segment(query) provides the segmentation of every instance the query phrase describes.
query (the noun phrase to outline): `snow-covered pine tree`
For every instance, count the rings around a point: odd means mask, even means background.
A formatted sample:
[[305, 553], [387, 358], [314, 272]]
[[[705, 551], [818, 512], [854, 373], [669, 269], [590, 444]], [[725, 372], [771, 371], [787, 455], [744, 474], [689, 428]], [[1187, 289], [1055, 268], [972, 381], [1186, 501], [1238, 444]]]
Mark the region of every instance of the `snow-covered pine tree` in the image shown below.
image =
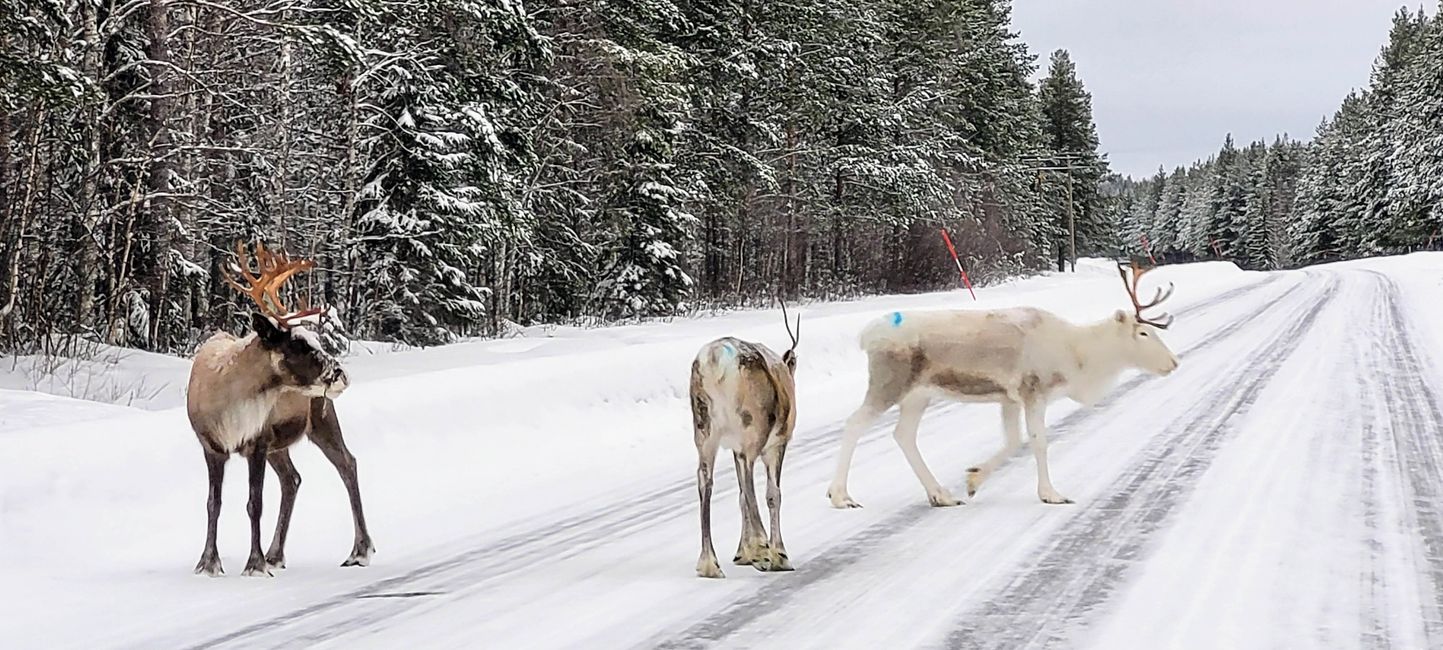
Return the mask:
[[1208, 231], [1213, 219], [1214, 191], [1213, 171], [1215, 159], [1210, 159], [1206, 162], [1195, 163], [1187, 173], [1183, 193], [1183, 203], [1180, 210], [1179, 247], [1184, 253], [1196, 259], [1217, 259], [1217, 253]]
[[1260, 141], [1250, 145], [1244, 154], [1246, 175], [1243, 179], [1244, 202], [1239, 224], [1239, 235], [1240, 239], [1237, 260], [1243, 268], [1263, 270], [1276, 269], [1277, 262], [1276, 253], [1271, 246], [1269, 235], [1273, 228], [1271, 209], [1273, 198], [1268, 182], [1269, 172], [1267, 165], [1269, 161], [1267, 145]]
[[1118, 204], [1114, 211], [1120, 227], [1116, 244], [1119, 250], [1138, 255], [1145, 255], [1144, 241], [1148, 240], [1150, 248], [1150, 234], [1153, 230], [1159, 202], [1159, 186], [1152, 178], [1138, 182], [1126, 179], [1120, 182], [1120, 192], [1116, 200]]
[[377, 94], [377, 111], [363, 123], [363, 146], [371, 159], [355, 208], [351, 266], [357, 278], [354, 322], [365, 320], [368, 331], [409, 344], [438, 344], [482, 330], [488, 289], [477, 281], [496, 242], [512, 233], [511, 203], [503, 193], [509, 166], [525, 145], [503, 122], [517, 94], [500, 75], [488, 74], [486, 64], [502, 67], [534, 44], [520, 8], [507, 2], [454, 4], [441, 0], [432, 0], [389, 17], [394, 35], [379, 40], [408, 46], [408, 30], [429, 30], [440, 24], [471, 39], [423, 39], [416, 49], [382, 57], [369, 83]]
[[1284, 135], [1278, 137], [1267, 152], [1265, 164], [1265, 191], [1269, 198], [1266, 217], [1267, 229], [1265, 235], [1269, 254], [1273, 263], [1272, 268], [1287, 267], [1294, 264], [1292, 251], [1288, 248], [1287, 231], [1293, 217], [1296, 201], [1298, 179], [1301, 166], [1302, 146]]
[[1225, 258], [1236, 259], [1242, 255], [1242, 244], [1240, 236], [1246, 197], [1245, 181], [1248, 173], [1248, 160], [1237, 148], [1232, 137], [1229, 133], [1222, 147], [1212, 164], [1211, 183], [1211, 203], [1203, 234], [1209, 241], [1208, 246], [1217, 250]]
[[[1057, 50], [1052, 54], [1048, 75], [1041, 83], [1039, 93], [1050, 166], [1066, 168], [1062, 173], [1071, 179], [1070, 201], [1065, 197], [1061, 200], [1056, 218], [1059, 230], [1066, 236], [1067, 204], [1071, 203], [1079, 255], [1102, 253], [1110, 233], [1101, 214], [1098, 187], [1107, 167], [1098, 153], [1099, 142], [1092, 116], [1091, 96], [1077, 76], [1075, 66], [1067, 50]], [[1068, 242], [1059, 240], [1055, 245], [1057, 264], [1061, 271], [1067, 252]]]
[[679, 131], [684, 108], [677, 87], [659, 72], [647, 82], [658, 87], [641, 89], [641, 95], [649, 104], [636, 110], [633, 140], [613, 179], [614, 188], [604, 220], [612, 226], [615, 239], [607, 243], [598, 290], [600, 305], [612, 316], [646, 316], [674, 314], [685, 307], [693, 285], [684, 255], [689, 245], [695, 219], [684, 207], [688, 194], [676, 184], [673, 147]]
[[1307, 149], [1298, 182], [1298, 193], [1293, 220], [1288, 230], [1288, 246], [1292, 259], [1298, 263], [1307, 264], [1339, 259], [1344, 255], [1339, 243], [1339, 206], [1341, 202], [1340, 162], [1342, 148], [1337, 120], [1326, 120], [1319, 126], [1315, 140]]
[[1393, 213], [1389, 199], [1390, 189], [1397, 184], [1393, 171], [1395, 154], [1393, 145], [1400, 111], [1408, 109], [1399, 103], [1400, 85], [1407, 67], [1417, 56], [1426, 32], [1426, 15], [1420, 10], [1416, 18], [1404, 7], [1395, 14], [1388, 41], [1375, 61], [1362, 118], [1365, 122], [1361, 143], [1358, 182], [1343, 189], [1349, 196], [1349, 202], [1360, 206], [1369, 237], [1363, 245], [1365, 249], [1401, 251], [1424, 242], [1432, 226], [1415, 214], [1404, 211]]
[[1153, 177], [1152, 182], [1156, 189], [1157, 203], [1151, 227], [1147, 233], [1153, 254], [1160, 261], [1174, 258], [1177, 254], [1183, 186], [1186, 171], [1179, 166], [1170, 174], [1159, 167], [1158, 173]]
[[1387, 203], [1397, 237], [1411, 245], [1420, 246], [1443, 237], [1443, 167], [1443, 13], [1437, 13], [1431, 20], [1419, 13], [1417, 42], [1397, 81], [1396, 115], [1390, 129], [1393, 184], [1388, 188]]

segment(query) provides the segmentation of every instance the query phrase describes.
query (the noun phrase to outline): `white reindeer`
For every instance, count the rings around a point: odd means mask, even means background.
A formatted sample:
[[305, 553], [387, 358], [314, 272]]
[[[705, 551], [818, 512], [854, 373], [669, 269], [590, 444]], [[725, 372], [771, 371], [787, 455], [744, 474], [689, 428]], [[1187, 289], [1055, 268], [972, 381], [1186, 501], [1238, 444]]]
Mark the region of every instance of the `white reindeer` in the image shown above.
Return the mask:
[[[701, 516], [702, 550], [695, 570], [700, 577], [723, 578], [711, 540], [711, 498], [715, 458], [719, 446], [732, 450], [740, 489], [739, 497], [743, 524], [739, 546], [732, 562], [762, 571], [792, 571], [782, 538], [780, 525], [781, 473], [786, 447], [792, 436], [796, 420], [794, 375], [800, 318], [794, 334], [783, 307], [783, 317], [793, 346], [779, 357], [768, 347], [726, 336], [704, 345], [691, 365], [690, 397], [698, 459], [697, 477]], [[771, 519], [770, 540], [760, 518], [753, 477], [754, 465], [760, 456], [767, 470], [767, 501]]]
[[960, 504], [928, 469], [916, 445], [917, 428], [932, 398], [1001, 404], [1005, 446], [980, 466], [968, 469], [968, 494], [970, 498], [991, 473], [1020, 447], [1019, 415], [1024, 414], [1038, 473], [1038, 497], [1048, 504], [1072, 503], [1053, 487], [1048, 471], [1045, 411], [1050, 401], [1063, 396], [1090, 407], [1109, 391], [1122, 370], [1133, 368], [1164, 376], [1178, 368], [1179, 360], [1158, 336], [1173, 320], [1150, 320], [1142, 313], [1170, 297], [1173, 288], [1159, 289], [1152, 302], [1141, 304], [1137, 297], [1138, 280], [1147, 271], [1133, 261], [1130, 285], [1127, 266], [1119, 262], [1119, 272], [1135, 309], [1131, 315], [1121, 310], [1098, 322], [1079, 326], [1041, 309], [1023, 308], [892, 313], [865, 327], [860, 340], [869, 360], [869, 385], [863, 404], [847, 421], [833, 481], [827, 494], [836, 508], [861, 507], [847, 492], [847, 478], [853, 454], [861, 433], [894, 404], [901, 408], [894, 436], [934, 507]]

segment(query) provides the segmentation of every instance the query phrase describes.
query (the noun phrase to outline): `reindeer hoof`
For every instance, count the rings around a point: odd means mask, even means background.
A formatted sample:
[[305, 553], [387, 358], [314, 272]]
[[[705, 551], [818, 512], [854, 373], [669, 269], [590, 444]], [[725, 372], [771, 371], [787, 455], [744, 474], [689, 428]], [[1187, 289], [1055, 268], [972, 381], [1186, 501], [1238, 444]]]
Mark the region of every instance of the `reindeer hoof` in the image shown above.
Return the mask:
[[839, 509], [843, 509], [862, 508], [861, 504], [852, 499], [844, 490], [829, 490], [828, 494], [832, 507]]
[[365, 567], [369, 566], [371, 554], [376, 550], [368, 541], [357, 544], [351, 554], [340, 566], [347, 567], [356, 566]]
[[1051, 493], [1039, 494], [1040, 499], [1047, 504], [1059, 505], [1066, 504], [1071, 504], [1076, 503], [1071, 499], [1067, 498], [1057, 493], [1053, 492]]
[[779, 572], [794, 571], [793, 567], [790, 565], [787, 553], [783, 551], [773, 551], [770, 561], [770, 571]]
[[275, 570], [283, 570], [287, 568], [286, 562], [283, 555], [279, 553], [269, 553], [266, 557], [266, 562], [270, 569]]
[[248, 562], [241, 575], [247, 577], [273, 577], [273, 574], [266, 560], [261, 556], [253, 556]]
[[944, 488], [934, 493], [929, 493], [928, 498], [931, 505], [935, 507], [946, 507], [957, 506], [962, 503], [950, 495]]
[[696, 568], [697, 577], [718, 579], [725, 578], [724, 574], [721, 569], [715, 558], [703, 558], [698, 561]]
[[195, 568], [194, 573], [198, 575], [205, 575], [211, 577], [218, 577], [225, 574], [218, 556], [207, 553], [203, 555]]
[[967, 484], [967, 496], [970, 498], [974, 496], [985, 478], [980, 472], [979, 468], [974, 467], [968, 469]]
[[760, 571], [766, 571], [770, 569], [771, 563], [771, 549], [765, 541], [761, 541], [742, 545], [733, 559], [734, 564], [741, 566], [749, 565]]

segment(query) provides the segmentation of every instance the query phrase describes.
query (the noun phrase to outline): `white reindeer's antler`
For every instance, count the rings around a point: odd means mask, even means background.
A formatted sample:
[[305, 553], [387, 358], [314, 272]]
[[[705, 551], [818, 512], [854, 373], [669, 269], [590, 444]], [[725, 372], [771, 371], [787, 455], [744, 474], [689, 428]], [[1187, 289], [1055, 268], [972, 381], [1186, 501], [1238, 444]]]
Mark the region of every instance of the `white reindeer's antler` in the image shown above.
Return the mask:
[[[1135, 259], [1128, 264], [1118, 261], [1119, 272], [1135, 309], [1135, 314], [1138, 321], [1162, 329], [1167, 329], [1173, 321], [1173, 316], [1164, 313], [1162, 319], [1149, 319], [1143, 315], [1143, 311], [1157, 306], [1172, 295], [1174, 288], [1173, 284], [1169, 283], [1166, 289], [1159, 287], [1153, 299], [1145, 305], [1138, 300], [1138, 285], [1141, 277], [1151, 269], [1142, 267]], [[1129, 283], [1128, 271], [1130, 267], [1133, 274]]]

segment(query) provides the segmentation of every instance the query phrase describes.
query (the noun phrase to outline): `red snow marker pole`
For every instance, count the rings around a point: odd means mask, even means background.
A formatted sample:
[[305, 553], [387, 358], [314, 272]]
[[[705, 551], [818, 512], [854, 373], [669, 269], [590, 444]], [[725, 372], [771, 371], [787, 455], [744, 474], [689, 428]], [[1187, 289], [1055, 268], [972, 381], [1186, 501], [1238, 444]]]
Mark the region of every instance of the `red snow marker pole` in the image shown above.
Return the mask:
[[939, 229], [942, 237], [957, 266], [962, 280], [975, 302], [977, 299], [969, 279], [961, 263], [950, 237], [945, 229]]
[[1213, 250], [1217, 259], [1221, 260], [1222, 258], [1219, 245], [1214, 238], [1210, 238], [1210, 242]]
[[1153, 266], [1158, 265], [1150, 249], [1150, 246], [1146, 234], [1141, 234], [1139, 235], [1141, 243]]

